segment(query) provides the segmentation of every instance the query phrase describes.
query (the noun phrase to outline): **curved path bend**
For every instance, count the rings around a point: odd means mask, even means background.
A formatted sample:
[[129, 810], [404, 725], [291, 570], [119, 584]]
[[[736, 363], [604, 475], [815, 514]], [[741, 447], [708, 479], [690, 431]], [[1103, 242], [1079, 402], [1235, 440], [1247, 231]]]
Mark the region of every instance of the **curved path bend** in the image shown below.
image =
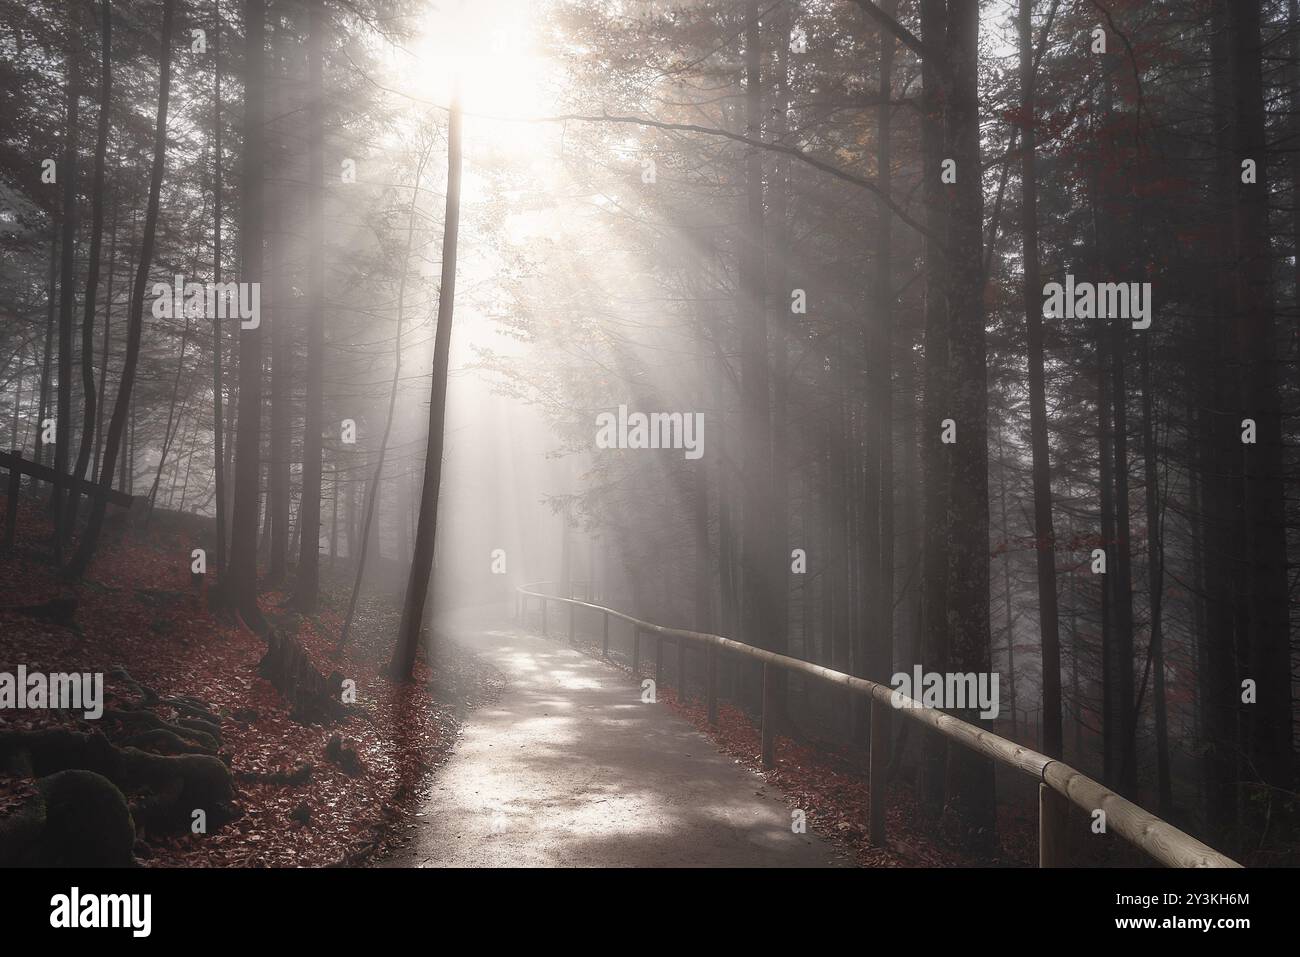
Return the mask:
[[850, 865], [848, 855], [815, 835], [791, 833], [791, 814], [781, 794], [757, 774], [724, 755], [709, 738], [662, 704], [642, 704], [639, 687], [627, 672], [571, 649], [562, 638], [544, 639], [507, 625], [485, 626], [480, 619], [453, 630], [461, 644], [505, 673], [506, 687], [497, 701], [468, 714], [451, 758], [434, 775], [431, 795], [417, 819], [413, 839], [381, 866], [427, 867], [630, 866], [818, 867]]

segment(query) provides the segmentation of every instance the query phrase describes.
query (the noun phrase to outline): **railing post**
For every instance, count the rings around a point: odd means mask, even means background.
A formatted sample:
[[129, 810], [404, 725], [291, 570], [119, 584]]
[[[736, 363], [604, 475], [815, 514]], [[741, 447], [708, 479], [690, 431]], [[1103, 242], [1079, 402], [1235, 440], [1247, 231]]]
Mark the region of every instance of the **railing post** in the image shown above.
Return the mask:
[[762, 737], [761, 758], [763, 769], [772, 769], [775, 765], [776, 709], [776, 666], [766, 660], [763, 665], [762, 691], [761, 732]]
[[1045, 783], [1040, 783], [1039, 794], [1039, 868], [1066, 867], [1069, 805], [1068, 800]]
[[568, 605], [569, 613], [569, 642], [571, 646], [575, 644], [575, 623], [576, 609], [574, 605], [570, 604]]
[[[6, 522], [5, 543], [6, 547], [13, 547], [15, 543], [16, 527], [20, 491], [21, 487], [21, 474], [15, 464], [10, 465], [8, 480], [8, 495], [6, 507]], [[21, 450], [14, 450], [10, 453], [16, 456], [21, 454]]]
[[662, 634], [658, 634], [656, 638], [655, 682], [657, 690], [663, 686], [663, 648], [664, 638]]
[[639, 676], [640, 650], [640, 627], [634, 625], [633, 633], [632, 671], [635, 676]]
[[718, 648], [711, 643], [706, 650], [706, 692], [708, 721], [710, 725], [716, 725], [718, 720], [717, 687], [718, 658], [719, 654]]
[[609, 654], [609, 616], [607, 611], [603, 615], [602, 640], [602, 657], [608, 660]]
[[875, 846], [884, 846], [886, 826], [886, 790], [890, 743], [890, 708], [872, 696], [870, 703], [869, 808], [869, 838]]
[[546, 595], [539, 598], [541, 606], [541, 610], [542, 632], [543, 636], [549, 636], [548, 627], [547, 606], [548, 604]]

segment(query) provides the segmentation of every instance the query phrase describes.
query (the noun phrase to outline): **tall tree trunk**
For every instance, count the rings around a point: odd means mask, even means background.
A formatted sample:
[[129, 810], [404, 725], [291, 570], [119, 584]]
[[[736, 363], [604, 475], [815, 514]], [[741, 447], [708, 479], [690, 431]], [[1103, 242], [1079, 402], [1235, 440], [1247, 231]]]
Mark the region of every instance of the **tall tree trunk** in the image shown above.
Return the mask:
[[[309, 18], [308, 59], [309, 80], [307, 110], [308, 141], [307, 212], [308, 262], [306, 318], [307, 330], [306, 404], [303, 449], [302, 494], [298, 520], [302, 529], [295, 593], [296, 606], [308, 615], [315, 610], [318, 599], [321, 509], [322, 463], [324, 337], [325, 321], [323, 200], [324, 196], [323, 71], [323, 33], [325, 29], [324, 2], [311, 3]], [[335, 526], [331, 536], [331, 564], [334, 556], [336, 539], [337, 497], [335, 493]]]
[[[771, 544], [766, 576], [771, 603], [771, 648], [784, 653], [789, 651], [791, 575], [790, 512], [790, 464], [787, 425], [789, 397], [789, 342], [792, 317], [787, 266], [793, 249], [789, 229], [790, 185], [790, 162], [783, 157], [774, 163], [770, 180], [772, 245], [771, 284], [768, 289], [769, 301], [773, 304], [771, 333], [772, 375], [770, 430], [770, 494]], [[771, 138], [783, 142], [787, 136], [789, 103], [789, 50], [791, 39], [791, 5], [783, 3], [774, 13], [774, 42], [775, 74]], [[778, 724], [783, 721], [787, 703], [787, 673], [778, 669], [774, 694]]]
[[[871, 679], [887, 683], [893, 670], [894, 594], [893, 392], [892, 377], [894, 302], [892, 260], [893, 256], [892, 214], [883, 198], [890, 196], [892, 185], [892, 75], [896, 39], [883, 29], [878, 32], [880, 46], [876, 143], [877, 182], [882, 200], [876, 207], [876, 243], [871, 302], [873, 315], [867, 321], [867, 381], [870, 416], [868, 423], [866, 491], [864, 514], [867, 531], [864, 542], [871, 553], [866, 556], [868, 606], [863, 624], [867, 639], [863, 673]], [[896, 13], [897, 0], [884, 0], [880, 6], [890, 18]], [[876, 711], [885, 721], [884, 739], [890, 738], [888, 713]], [[884, 810], [872, 808], [873, 817]], [[861, 707], [865, 700], [855, 696]]]
[[[135, 457], [135, 400], [133, 396], [128, 412], [129, 432], [127, 446], [127, 453], [121, 457], [121, 463], [119, 481], [119, 487], [128, 494], [133, 494], [134, 467]], [[128, 323], [129, 319], [129, 303], [128, 305]]]
[[75, 527], [78, 504], [80, 500], [80, 481], [85, 478], [90, 463], [96, 432], [95, 428], [97, 404], [94, 375], [93, 348], [95, 309], [100, 269], [100, 256], [104, 218], [104, 187], [112, 72], [111, 61], [111, 8], [109, 0], [101, 0], [101, 71], [100, 100], [92, 193], [92, 228], [82, 328], [81, 358], [83, 393], [83, 423], [78, 454], [73, 474], [75, 480], [69, 493], [65, 529], [70, 536]]
[[39, 406], [37, 426], [37, 440], [35, 444], [35, 461], [39, 464], [44, 464], [46, 460], [43, 436], [49, 409], [52, 358], [54, 353], [55, 318], [56, 306], [56, 281], [58, 273], [59, 255], [58, 257], [59, 235], [58, 230], [51, 230], [49, 268], [47, 290], [47, 314], [39, 394]]
[[90, 474], [92, 478], [98, 475], [102, 456], [103, 443], [105, 400], [109, 358], [111, 353], [111, 319], [114, 302], [113, 298], [116, 267], [116, 256], [120, 205], [117, 200], [117, 194], [114, 190], [113, 211], [113, 220], [110, 232], [111, 236], [104, 313], [103, 345], [101, 352], [95, 423], [95, 445]]
[[339, 502], [338, 467], [336, 463], [331, 466], [331, 501], [332, 515], [330, 539], [330, 557], [329, 570], [332, 577], [336, 567], [338, 552], [338, 538], [339, 526], [338, 522]]
[[[1234, 471], [1238, 466], [1239, 420], [1224, 411], [1232, 407], [1231, 378], [1223, 367], [1223, 356], [1231, 354], [1229, 328], [1233, 307], [1233, 278], [1226, 267], [1208, 274], [1213, 311], [1202, 319], [1199, 330], [1198, 371], [1209, 386], [1198, 410], [1198, 441], [1194, 449], [1199, 470], [1206, 621], [1205, 664], [1200, 681], [1204, 705], [1206, 812], [1209, 831], [1223, 840], [1233, 831], [1238, 815], [1239, 752], [1237, 743], [1240, 702], [1236, 597], [1241, 588], [1239, 568], [1245, 564], [1236, 533], [1240, 519], [1236, 509]], [[1232, 94], [1228, 67], [1227, 2], [1213, 3], [1209, 28], [1210, 98], [1213, 107], [1215, 164], [1207, 191], [1216, 226], [1209, 236], [1206, 260], [1217, 264], [1232, 262], [1232, 199], [1237, 172], [1232, 140]]]
[[162, 475], [177, 432], [181, 429], [181, 420], [177, 413], [177, 404], [180, 397], [180, 387], [185, 369], [185, 356], [193, 325], [194, 317], [187, 308], [184, 330], [181, 341], [180, 352], [173, 381], [167, 421], [164, 429], [163, 440], [153, 482], [147, 497], [148, 503], [148, 514], [152, 516]]
[[1258, 168], [1255, 183], [1244, 183], [1235, 176], [1233, 199], [1235, 306], [1232, 347], [1236, 362], [1240, 417], [1256, 421], [1256, 442], [1242, 445], [1242, 537], [1246, 553], [1247, 672], [1256, 680], [1257, 702], [1244, 710], [1245, 742], [1253, 777], [1279, 791], [1291, 790], [1295, 761], [1292, 737], [1291, 663], [1282, 418], [1283, 410], [1277, 383], [1279, 365], [1273, 300], [1265, 100], [1262, 72], [1261, 10], [1258, 4], [1228, 3], [1228, 64], [1231, 77], [1234, 157], [1255, 159]]
[[[774, 641], [775, 623], [773, 619], [771, 593], [779, 584], [769, 580], [772, 563], [769, 352], [766, 325], [763, 235], [764, 218], [761, 152], [752, 148], [746, 151], [740, 225], [738, 283], [740, 314], [743, 487], [742, 506], [742, 640], [759, 648], [771, 648]], [[759, 8], [757, 0], [746, 0], [744, 11], [745, 86], [744, 113], [746, 136], [760, 140], [762, 127], [761, 50]]]
[[1044, 364], [1044, 343], [1037, 213], [1036, 110], [1036, 84], [1032, 38], [1033, 0], [1020, 0], [1019, 13], [1020, 75], [1023, 114], [1021, 187], [1023, 276], [1023, 292], [1027, 331], [1031, 446], [1034, 501], [1034, 527], [1041, 650], [1041, 679], [1043, 722], [1043, 751], [1054, 758], [1063, 756], [1058, 599]]
[[[219, 580], [224, 581], [226, 562], [226, 495], [226, 468], [224, 442], [222, 365], [224, 361], [224, 343], [220, 310], [214, 310], [213, 320], [213, 466], [215, 485], [215, 571]], [[213, 280], [216, 285], [222, 283], [223, 154], [221, 145], [222, 119], [220, 35], [221, 31], [221, 0], [215, 0], [212, 31], [214, 68], [213, 113], [214, 224], [213, 233]]]
[[[1111, 746], [1112, 773], [1108, 783], [1122, 793], [1136, 796], [1136, 717], [1134, 694], [1134, 662], [1130, 516], [1126, 368], [1126, 324], [1122, 316], [1100, 319], [1100, 337], [1107, 340], [1110, 396], [1109, 401], [1113, 491], [1112, 500], [1113, 534], [1106, 534], [1107, 567], [1106, 578], [1109, 588], [1110, 632], [1106, 658], [1110, 667], [1107, 679], [1112, 729], [1108, 733]], [[1114, 179], [1104, 168], [1110, 156], [1098, 155], [1101, 211], [1096, 220], [1098, 282], [1119, 282], [1127, 266], [1116, 221], [1121, 200], [1114, 190]], [[1115, 149], [1112, 71], [1117, 70], [1114, 57], [1102, 61], [1102, 126], [1098, 150]]]
[[[264, 621], [257, 604], [257, 564], [262, 393], [262, 335], [260, 326], [246, 328], [241, 321], [239, 331], [239, 399], [228, 597], [250, 626], [261, 631]], [[245, 28], [244, 150], [241, 191], [241, 282], [261, 283], [263, 276], [263, 172], [265, 148], [264, 62], [265, 58], [265, 0], [244, 0]]]
[[1143, 445], [1145, 480], [1145, 502], [1147, 529], [1147, 565], [1150, 621], [1149, 658], [1154, 671], [1153, 704], [1155, 719], [1159, 813], [1166, 817], [1173, 811], [1173, 801], [1167, 730], [1167, 711], [1162, 621], [1164, 580], [1163, 521], [1159, 484], [1157, 447], [1151, 362], [1151, 342], [1148, 335], [1142, 342], [1141, 365], [1143, 400]]
[[51, 505], [54, 522], [54, 551], [56, 563], [62, 565], [65, 545], [71, 531], [67, 526], [63, 506], [72, 430], [71, 417], [72, 337], [75, 296], [74, 259], [78, 221], [78, 175], [79, 91], [78, 62], [82, 46], [80, 42], [79, 4], [70, 8], [69, 32], [71, 48], [66, 60], [66, 106], [64, 152], [59, 171], [63, 184], [61, 232], [58, 380], [54, 477]]
[[[428, 437], [417, 532], [401, 622], [391, 664], [391, 673], [399, 680], [410, 680], [418, 650], [421, 626], [432, 572], [437, 528], [437, 513], [440, 496], [451, 332], [454, 308], [461, 181], [462, 122], [458, 101], [453, 97], [449, 119], [448, 142], [448, 170], [441, 273], [431, 386]], [[566, 560], [564, 574], [567, 580], [570, 571]], [[566, 539], [568, 535], [568, 517], [566, 513]]]
[[289, 208], [295, 164], [286, 128], [291, 107], [289, 92], [289, 67], [284, 53], [286, 25], [278, 19], [271, 45], [275, 74], [271, 99], [273, 137], [269, 152], [277, 158], [276, 165], [281, 171], [270, 209], [268, 282], [271, 294], [271, 388], [267, 507], [270, 529], [266, 581], [279, 584], [286, 577], [289, 542], [290, 461], [292, 444], [290, 406], [292, 285], [289, 278]]
[[999, 467], [999, 507], [1001, 524], [1003, 596], [1005, 624], [1005, 637], [1007, 648], [1007, 671], [1008, 677], [1007, 700], [1011, 713], [1011, 733], [1014, 740], [1017, 731], [1018, 709], [1016, 690], [1016, 673], [1014, 647], [1015, 636], [1011, 581], [1011, 566], [1013, 552], [1007, 506], [1007, 473], [1008, 469], [1002, 431], [999, 430], [997, 439]]
[[[1122, 729], [1124, 725], [1124, 711], [1119, 690], [1121, 683], [1115, 637], [1115, 594], [1113, 569], [1110, 563], [1101, 577], [1101, 632], [1103, 748], [1103, 780], [1113, 787], [1118, 787], [1120, 766], [1122, 758]], [[1116, 538], [1114, 502], [1112, 420], [1109, 380], [1109, 335], [1100, 326], [1096, 339], [1098, 443], [1098, 468], [1101, 547], [1108, 557], [1114, 554]], [[1097, 215], [1094, 199], [1093, 216], [1095, 222]]]
[[[948, 537], [948, 614], [951, 670], [986, 674], [992, 668], [989, 608], [988, 394], [986, 356], [983, 257], [983, 206], [979, 133], [978, 68], [979, 5], [962, 1], [949, 3], [946, 64], [952, 76], [952, 94], [946, 104], [946, 130], [950, 155], [956, 161], [957, 181], [952, 187], [952, 210], [947, 247], [949, 294], [951, 416], [958, 425], [957, 442], [947, 447], [951, 462]], [[996, 841], [992, 762], [966, 749], [950, 749], [948, 805], [970, 845], [978, 849], [990, 849]], [[978, 724], [978, 708], [958, 711], [963, 718]]]
[[154, 142], [154, 152], [142, 245], [128, 317], [127, 343], [122, 376], [106, 441], [105, 455], [86, 530], [67, 571], [70, 577], [81, 578], [95, 553], [107, 505], [107, 497], [131, 406], [132, 392], [140, 350], [144, 303], [149, 272], [153, 257], [160, 194], [165, 165], [166, 129], [171, 77], [171, 50], [175, 0], [164, 0], [160, 52], [160, 84]]
[[[363, 523], [359, 532], [360, 550], [356, 560], [355, 578], [343, 626], [337, 646], [341, 649], [348, 640], [363, 579], [367, 554], [372, 544], [370, 540], [394, 413], [400, 379], [403, 315], [417, 210], [423, 172], [429, 155], [427, 149], [420, 152], [412, 186], [411, 202], [409, 207], [405, 246], [400, 268], [396, 309], [397, 330], [395, 335], [394, 364], [385, 427], [381, 439], [375, 471], [369, 484]], [[402, 634], [399, 630], [398, 647], [402, 645]], [[373, 544], [378, 552], [377, 529], [376, 525], [376, 540]], [[419, 618], [414, 625], [418, 635]], [[402, 620], [406, 623], [406, 610]], [[393, 664], [398, 660], [395, 652]]]
[[[943, 110], [948, 94], [941, 66], [932, 56], [922, 59], [923, 113], [921, 128], [922, 176], [928, 234], [925, 251], [926, 274], [925, 279], [923, 399], [921, 428], [922, 478], [924, 486], [923, 600], [922, 604], [925, 671], [947, 672], [949, 659], [946, 530], [949, 501], [950, 459], [940, 437], [942, 420], [951, 416], [947, 391], [949, 384], [949, 305], [942, 264], [945, 252], [939, 247], [948, 231], [949, 211], [939, 174], [944, 156]], [[928, 731], [924, 734], [919, 793], [922, 812], [933, 818], [942, 809], [948, 746], [942, 735]], [[929, 50], [942, 49], [947, 31], [947, 13], [945, 0], [920, 0], [922, 39]]]

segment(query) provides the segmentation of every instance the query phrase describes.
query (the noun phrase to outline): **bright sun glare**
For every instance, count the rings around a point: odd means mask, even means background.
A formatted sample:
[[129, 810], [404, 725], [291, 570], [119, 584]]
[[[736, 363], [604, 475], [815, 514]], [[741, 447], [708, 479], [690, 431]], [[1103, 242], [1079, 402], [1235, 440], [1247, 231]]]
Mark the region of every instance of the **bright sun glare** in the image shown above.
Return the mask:
[[496, 138], [505, 135], [528, 138], [527, 124], [492, 123], [507, 129], [485, 131], [484, 119], [538, 116], [543, 103], [545, 63], [535, 50], [532, 5], [528, 0], [446, 0], [438, 4], [431, 4], [419, 38], [410, 49], [410, 76], [416, 95], [444, 105], [450, 102], [453, 89], [458, 87], [461, 104], [475, 130]]

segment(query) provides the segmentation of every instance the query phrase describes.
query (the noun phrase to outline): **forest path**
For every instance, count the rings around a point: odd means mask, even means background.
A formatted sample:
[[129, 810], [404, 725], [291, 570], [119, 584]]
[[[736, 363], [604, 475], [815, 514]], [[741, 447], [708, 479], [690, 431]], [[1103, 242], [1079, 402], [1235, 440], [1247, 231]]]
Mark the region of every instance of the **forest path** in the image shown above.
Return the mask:
[[435, 773], [431, 796], [420, 814], [412, 840], [379, 866], [676, 866], [803, 867], [847, 866], [848, 855], [815, 835], [791, 833], [791, 814], [780, 794], [759, 775], [733, 762], [706, 736], [662, 704], [642, 704], [639, 688], [627, 673], [568, 647], [561, 638], [542, 639], [509, 625], [486, 626], [481, 617], [452, 630], [460, 643], [505, 673], [507, 685], [498, 700], [469, 714], [449, 761]]

